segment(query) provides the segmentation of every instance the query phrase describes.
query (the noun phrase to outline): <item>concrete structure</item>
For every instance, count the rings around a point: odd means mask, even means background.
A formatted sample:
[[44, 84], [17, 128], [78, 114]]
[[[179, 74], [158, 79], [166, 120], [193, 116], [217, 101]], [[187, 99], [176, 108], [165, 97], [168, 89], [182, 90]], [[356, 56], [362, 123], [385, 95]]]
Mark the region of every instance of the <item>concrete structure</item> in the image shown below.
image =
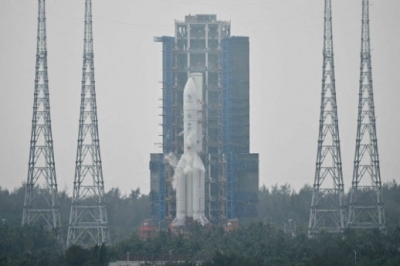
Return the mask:
[[162, 154], [151, 154], [150, 159], [152, 209], [153, 219], [171, 222], [175, 215], [175, 194], [173, 186], [174, 164], [165, 160], [168, 155], [173, 154], [178, 159], [183, 152], [183, 90], [190, 74], [195, 72], [203, 74], [203, 99], [202, 128], [204, 137], [202, 143], [200, 157], [204, 163], [206, 171], [205, 176], [206, 188], [205, 209], [206, 217], [214, 224], [224, 224], [229, 219], [257, 216], [258, 166], [258, 154], [249, 154], [249, 37], [231, 37], [231, 25], [229, 21], [218, 21], [216, 15], [188, 15], [184, 21], [175, 21], [175, 37], [155, 37], [155, 42], [161, 42], [163, 47], [163, 85], [162, 114], [163, 119], [162, 128]]

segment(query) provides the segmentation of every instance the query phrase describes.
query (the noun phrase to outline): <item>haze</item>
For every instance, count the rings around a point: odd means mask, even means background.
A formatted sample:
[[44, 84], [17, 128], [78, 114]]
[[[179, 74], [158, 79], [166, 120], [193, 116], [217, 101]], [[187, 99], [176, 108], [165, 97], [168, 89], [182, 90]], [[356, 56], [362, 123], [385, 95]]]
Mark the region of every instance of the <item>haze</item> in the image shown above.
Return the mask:
[[[156, 143], [161, 143], [160, 109], [161, 87], [161, 44], [153, 42], [153, 36], [174, 35], [174, 19], [181, 20], [188, 14], [217, 14], [218, 19], [232, 21], [232, 35], [250, 36], [251, 152], [260, 153], [260, 186], [289, 183], [296, 189], [314, 182], [322, 72], [323, 18], [324, 1], [310, 0], [221, 0], [217, 1], [173, 0], [148, 0], [144, 1], [122, 0], [93, 0], [95, 67], [100, 140], [106, 191], [118, 186], [124, 194], [139, 187], [143, 193], [149, 193], [149, 154], [162, 151]], [[0, 102], [0, 186], [12, 189], [26, 182], [31, 124], [34, 85], [37, 19], [37, 1], [17, 0], [0, 0]], [[50, 99], [57, 179], [60, 190], [66, 188], [71, 192], [74, 175], [82, 72], [84, 1], [68, 0], [47, 0], [47, 35]], [[382, 181], [398, 179], [398, 167], [400, 160], [399, 91], [398, 74], [400, 70], [400, 17], [397, 13], [400, 8], [400, 0], [372, 0], [370, 9], [372, 58], [378, 142], [380, 156]], [[338, 113], [345, 187], [346, 192], [351, 185], [355, 144], [358, 97], [361, 25], [361, 1], [336, 0], [332, 3]]]

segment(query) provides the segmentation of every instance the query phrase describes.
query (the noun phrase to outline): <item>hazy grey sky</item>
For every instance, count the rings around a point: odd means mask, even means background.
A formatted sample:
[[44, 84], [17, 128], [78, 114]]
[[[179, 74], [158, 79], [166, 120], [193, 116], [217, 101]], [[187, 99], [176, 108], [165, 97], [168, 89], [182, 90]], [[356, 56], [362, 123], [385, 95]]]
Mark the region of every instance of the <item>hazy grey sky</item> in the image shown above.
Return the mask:
[[[308, 183], [313, 184], [315, 168], [322, 72], [323, 0], [131, 0], [93, 0], [95, 67], [100, 141], [106, 190], [118, 186], [125, 194], [139, 186], [144, 193], [149, 193], [149, 154], [162, 151], [155, 143], [161, 142], [160, 112], [161, 82], [161, 43], [153, 43], [153, 36], [174, 35], [174, 19], [183, 20], [186, 14], [217, 14], [218, 19], [232, 21], [232, 35], [250, 36], [251, 136], [251, 152], [260, 153], [260, 186], [289, 183], [297, 189]], [[26, 180], [29, 150], [34, 85], [37, 19], [37, 0], [0, 0], [0, 186], [13, 189]], [[83, 42], [84, 0], [47, 0], [47, 21], [49, 82], [52, 124], [58, 185], [60, 189], [67, 187], [70, 193], [73, 186], [80, 100]], [[383, 181], [399, 179], [400, 149], [400, 93], [399, 89], [400, 57], [400, 0], [370, 0], [372, 57], [378, 141]], [[333, 0], [333, 28], [336, 70], [336, 83], [345, 190], [351, 185], [355, 145], [360, 55], [361, 0]]]

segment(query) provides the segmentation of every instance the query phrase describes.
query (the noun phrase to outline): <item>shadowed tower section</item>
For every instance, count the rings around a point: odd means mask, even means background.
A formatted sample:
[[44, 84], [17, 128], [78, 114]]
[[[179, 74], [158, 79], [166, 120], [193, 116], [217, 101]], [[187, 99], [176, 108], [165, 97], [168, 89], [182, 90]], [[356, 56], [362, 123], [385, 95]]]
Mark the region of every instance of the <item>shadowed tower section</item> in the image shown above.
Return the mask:
[[323, 66], [323, 71], [321, 101], [318, 144], [315, 177], [314, 181], [309, 223], [309, 237], [313, 236], [322, 230], [330, 232], [341, 232], [345, 225], [345, 215], [343, 203], [343, 195], [344, 191], [342, 171], [342, 167], [338, 121], [335, 83], [334, 62], [334, 57], [332, 35], [332, 21], [331, 0], [325, 0], [324, 33]]
[[56, 230], [58, 237], [61, 237], [61, 222], [59, 208], [57, 184], [54, 157], [52, 132], [51, 125], [47, 62], [46, 27], [45, 4], [45, 0], [38, 0], [38, 23], [36, 64], [35, 85], [32, 124], [30, 147], [29, 162], [22, 222], [23, 225], [39, 225]]
[[356, 144], [352, 185], [350, 192], [350, 196], [348, 226], [354, 228], [378, 228], [383, 231], [385, 230], [385, 218], [379, 162], [378, 146], [377, 143], [375, 109], [374, 104], [372, 74], [370, 46], [369, 17], [369, 0], [363, 0], [362, 5], [362, 27], [360, 76], [357, 130]]
[[108, 221], [105, 202], [104, 201], [104, 185], [99, 141], [97, 111], [94, 70], [93, 38], [92, 29], [92, 7], [91, 0], [85, 0], [85, 24], [82, 86], [80, 112], [79, 127], [74, 186], [68, 233], [67, 246], [76, 244], [86, 246], [91, 246], [104, 243], [109, 244]]

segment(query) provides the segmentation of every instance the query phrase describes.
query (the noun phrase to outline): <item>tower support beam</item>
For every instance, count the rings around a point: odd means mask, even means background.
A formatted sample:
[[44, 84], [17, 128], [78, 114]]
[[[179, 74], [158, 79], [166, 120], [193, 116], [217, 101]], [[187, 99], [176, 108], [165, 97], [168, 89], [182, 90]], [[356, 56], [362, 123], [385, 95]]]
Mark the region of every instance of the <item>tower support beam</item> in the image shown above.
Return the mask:
[[93, 37], [92, 28], [92, 5], [91, 0], [85, 0], [85, 23], [84, 46], [81, 99], [76, 164], [73, 194], [70, 216], [67, 242], [67, 246], [74, 245], [92, 246], [96, 244], [110, 243], [108, 229], [108, 220], [104, 196], [104, 185], [98, 128], [97, 110], [95, 84], [94, 67]]
[[313, 237], [317, 233], [322, 230], [330, 232], [341, 232], [345, 226], [345, 211], [343, 201], [344, 187], [343, 183], [342, 166], [340, 144], [337, 108], [335, 82], [334, 59], [332, 29], [332, 19], [331, 0], [325, 0], [324, 31], [323, 66], [322, 88], [319, 127], [319, 131], [317, 155], [315, 177], [314, 181], [308, 231], [309, 237]]
[[46, 32], [45, 0], [38, 0], [38, 22], [37, 43], [36, 64], [35, 85], [32, 124], [30, 147], [29, 162], [25, 194], [22, 223], [24, 225], [42, 225], [57, 232], [57, 236], [61, 241], [61, 222], [59, 208], [58, 192], [54, 156], [52, 132], [51, 126], [50, 109], [47, 57]]
[[359, 98], [356, 143], [352, 187], [350, 191], [350, 197], [348, 219], [348, 227], [365, 229], [378, 228], [382, 231], [385, 231], [385, 223], [384, 206], [381, 181], [377, 140], [375, 110], [373, 92], [372, 70], [370, 46], [369, 5], [369, 0], [362, 0], [362, 27], [361, 50], [360, 56], [361, 62], [360, 67]]

